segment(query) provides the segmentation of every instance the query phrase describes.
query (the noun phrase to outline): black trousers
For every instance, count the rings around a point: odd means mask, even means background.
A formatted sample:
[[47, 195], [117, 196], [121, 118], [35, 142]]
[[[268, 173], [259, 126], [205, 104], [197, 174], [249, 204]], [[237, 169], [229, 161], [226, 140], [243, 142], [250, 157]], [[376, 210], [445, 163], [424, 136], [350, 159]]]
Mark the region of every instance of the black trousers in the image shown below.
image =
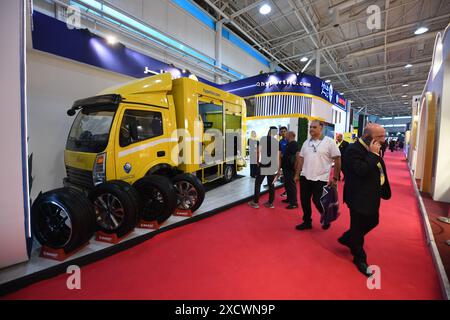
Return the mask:
[[346, 242], [350, 244], [350, 248], [356, 262], [366, 262], [367, 256], [363, 248], [364, 244], [364, 238], [366, 234], [367, 234], [377, 226], [379, 222], [379, 214], [363, 214], [355, 210], [350, 209], [350, 229], [343, 234], [342, 239]]
[[258, 169], [257, 164], [250, 164], [250, 176], [254, 178], [256, 177], [258, 173]]
[[322, 213], [322, 208], [320, 204], [320, 199], [322, 195], [323, 191], [323, 187], [327, 184], [327, 182], [319, 181], [313, 181], [306, 179], [303, 175], [300, 178], [300, 194], [301, 204], [303, 212], [303, 220], [305, 224], [312, 224], [312, 218], [311, 197], [315, 206], [320, 213]]
[[287, 195], [287, 199], [289, 200], [289, 204], [292, 205], [298, 205], [297, 196], [297, 187], [296, 183], [294, 179], [295, 175], [295, 170], [283, 169], [284, 179], [284, 185]]
[[260, 202], [259, 201], [261, 185], [265, 177], [267, 177], [267, 180], [269, 188], [269, 202], [272, 203], [274, 202], [275, 192], [275, 190], [273, 182], [275, 178], [275, 175], [259, 175], [261, 174], [257, 175], [255, 181], [254, 194], [253, 201], [256, 203]]

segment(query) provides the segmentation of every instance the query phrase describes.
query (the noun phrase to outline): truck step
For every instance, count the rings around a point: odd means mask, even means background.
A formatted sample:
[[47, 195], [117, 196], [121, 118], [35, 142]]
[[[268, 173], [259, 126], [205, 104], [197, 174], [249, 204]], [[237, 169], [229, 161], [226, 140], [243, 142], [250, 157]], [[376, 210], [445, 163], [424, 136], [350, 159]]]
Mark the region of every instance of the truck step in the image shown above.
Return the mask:
[[203, 179], [205, 179], [205, 182], [211, 182], [222, 178], [223, 176], [224, 175], [214, 174], [212, 175], [207, 176]]

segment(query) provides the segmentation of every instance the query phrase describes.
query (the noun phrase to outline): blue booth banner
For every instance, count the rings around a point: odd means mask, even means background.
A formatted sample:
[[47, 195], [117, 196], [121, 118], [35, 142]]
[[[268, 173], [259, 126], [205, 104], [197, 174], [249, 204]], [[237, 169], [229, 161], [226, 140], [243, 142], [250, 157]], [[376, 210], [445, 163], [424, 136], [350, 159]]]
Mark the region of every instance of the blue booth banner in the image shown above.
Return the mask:
[[249, 97], [262, 94], [273, 93], [298, 93], [312, 95], [320, 98], [328, 102], [345, 111], [347, 110], [347, 100], [342, 97], [339, 93], [334, 90], [332, 84], [327, 83], [321, 79], [312, 75], [297, 73], [275, 72], [277, 73], [266, 73], [222, 85], [221, 89], [243, 97]]
[[[36, 11], [33, 14], [33, 27], [32, 36], [33, 48], [42, 51], [87, 64], [136, 78], [141, 78], [164, 72], [170, 72], [174, 78], [189, 77], [190, 73], [140, 53], [121, 44], [109, 45], [106, 40], [92, 33], [87, 29], [69, 29], [65, 23]], [[203, 82], [222, 89], [242, 97], [254, 96], [260, 94], [286, 92], [308, 94], [321, 98], [343, 110], [346, 110], [347, 101], [333, 89], [332, 85], [312, 75], [280, 72], [275, 73], [262, 74], [222, 85], [217, 84], [202, 78], [198, 79]]]
[[[65, 23], [42, 13], [35, 11], [33, 13], [33, 25], [32, 38], [33, 48], [42, 51], [73, 60], [136, 78], [141, 78], [164, 72], [170, 72], [174, 78], [185, 77], [189, 77], [190, 73], [150, 57], [128, 48], [121, 44], [109, 45], [106, 40], [92, 33], [87, 29], [69, 29]], [[216, 84], [205, 79], [199, 78], [199, 80], [210, 85], [217, 86]]]

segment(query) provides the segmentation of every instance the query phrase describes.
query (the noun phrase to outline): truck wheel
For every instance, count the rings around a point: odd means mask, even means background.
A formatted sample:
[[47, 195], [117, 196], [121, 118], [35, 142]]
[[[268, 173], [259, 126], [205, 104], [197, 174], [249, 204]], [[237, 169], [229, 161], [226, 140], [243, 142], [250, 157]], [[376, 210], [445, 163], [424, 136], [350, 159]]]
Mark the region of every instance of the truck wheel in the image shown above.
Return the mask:
[[141, 199], [139, 194], [134, 187], [130, 184], [124, 181], [120, 180], [114, 180], [109, 182], [113, 182], [118, 185], [121, 186], [124, 191], [128, 192], [132, 199], [132, 201], [135, 206], [136, 214], [136, 218], [139, 218], [140, 213], [142, 210], [142, 199]]
[[235, 169], [234, 165], [230, 165], [226, 164], [224, 170], [224, 175], [223, 180], [227, 183], [233, 180], [235, 173]]
[[137, 181], [133, 185], [141, 197], [143, 204], [143, 208], [140, 215], [143, 220], [148, 221], [156, 221], [161, 224], [172, 215], [176, 208], [177, 203], [175, 190], [170, 180], [163, 176], [151, 175], [142, 178]]
[[121, 237], [133, 230], [136, 225], [137, 220], [136, 206], [129, 191], [124, 188], [122, 184], [112, 181], [103, 183], [97, 186], [90, 192], [89, 197], [94, 206], [96, 219], [96, 222], [98, 229], [106, 233], [116, 233], [118, 237]]
[[31, 224], [34, 236], [42, 245], [56, 249], [62, 249], [67, 253], [76, 249], [81, 245], [87, 242], [92, 237], [94, 232], [93, 215], [93, 210], [85, 196], [68, 188], [63, 188], [47, 192], [39, 196], [34, 202], [31, 209]]
[[200, 207], [204, 199], [205, 195], [205, 190], [203, 185], [198, 178], [192, 175], [188, 174], [180, 174], [175, 176], [172, 180], [176, 193], [177, 197], [177, 206], [179, 209], [195, 211]]

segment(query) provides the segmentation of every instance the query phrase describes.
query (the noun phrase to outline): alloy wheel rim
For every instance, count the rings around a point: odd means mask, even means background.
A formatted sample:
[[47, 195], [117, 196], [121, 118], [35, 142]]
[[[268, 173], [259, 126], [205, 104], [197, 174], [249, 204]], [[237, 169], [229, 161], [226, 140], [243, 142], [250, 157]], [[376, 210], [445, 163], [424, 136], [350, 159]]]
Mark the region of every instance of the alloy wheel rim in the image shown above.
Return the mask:
[[175, 188], [177, 193], [177, 202], [178, 208], [187, 210], [193, 208], [196, 204], [198, 200], [198, 194], [196, 189], [194, 185], [187, 181], [181, 180], [183, 181], [177, 181], [174, 185]]
[[159, 215], [160, 213], [164, 211], [165, 203], [164, 197], [159, 189], [153, 187], [148, 190], [147, 194], [149, 195], [145, 204], [145, 210], [148, 215], [153, 216]]
[[103, 228], [107, 230], [116, 230], [123, 224], [125, 217], [125, 211], [123, 206], [120, 200], [114, 195], [109, 193], [99, 195], [94, 202], [97, 219], [97, 224]]
[[72, 237], [72, 222], [66, 209], [58, 203], [51, 201], [47, 201], [40, 204], [40, 213], [38, 217], [38, 229], [39, 235], [44, 241], [46, 243], [54, 247], [61, 248], [67, 245]]

